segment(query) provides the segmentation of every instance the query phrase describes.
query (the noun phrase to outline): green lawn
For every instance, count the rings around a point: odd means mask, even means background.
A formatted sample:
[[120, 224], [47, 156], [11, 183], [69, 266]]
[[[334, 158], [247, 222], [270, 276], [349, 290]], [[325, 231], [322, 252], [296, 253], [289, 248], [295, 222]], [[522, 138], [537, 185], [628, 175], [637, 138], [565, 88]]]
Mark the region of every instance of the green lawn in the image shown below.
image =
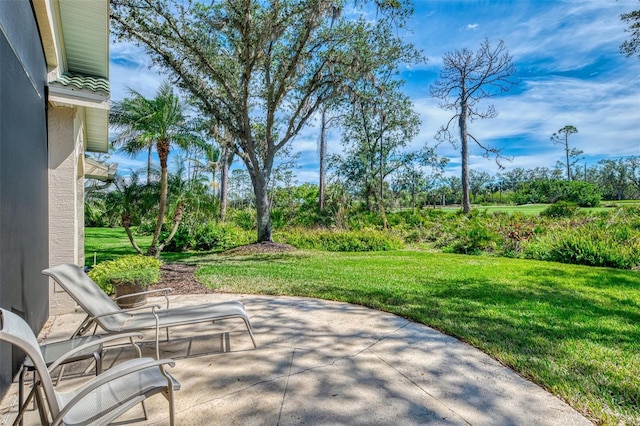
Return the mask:
[[[423, 323], [465, 340], [543, 386], [598, 423], [607, 424], [640, 424], [640, 272], [513, 259], [469, 256], [401, 250], [392, 252], [358, 253], [296, 252], [291, 254], [232, 257], [216, 254], [182, 254], [171, 258], [202, 265], [197, 274], [202, 282], [221, 291], [315, 297], [361, 304], [394, 313]], [[87, 229], [87, 235], [100, 235], [104, 230]], [[112, 234], [95, 239], [106, 243]], [[122, 230], [121, 244], [129, 244]]]
[[[107, 260], [111, 260], [118, 257], [128, 254], [135, 254], [136, 252], [130, 243], [123, 228], [118, 226], [117, 228], [85, 228], [85, 265], [89, 266], [94, 264], [94, 254], [97, 263]], [[147, 248], [151, 241], [151, 236], [135, 236], [136, 243], [143, 248], [143, 250]]]
[[[494, 212], [521, 213], [527, 215], [538, 215], [551, 204], [529, 204], [527, 205], [495, 205], [489, 206], [473, 205], [471, 208], [482, 211]], [[623, 200], [619, 201], [610, 201], [602, 202], [601, 207], [587, 208], [582, 208], [579, 210], [594, 212], [603, 211], [620, 206], [640, 205], [640, 200]], [[441, 210], [452, 212], [460, 211], [460, 207], [445, 207]]]
[[[548, 204], [530, 204], [528, 205], [523, 205], [519, 206], [511, 205], [494, 205], [490, 206], [472, 205], [472, 209], [481, 211], [496, 212], [504, 212], [511, 213], [518, 212], [527, 215], [537, 215], [550, 205]], [[447, 212], [458, 212], [462, 209], [458, 206], [451, 206], [449, 207], [439, 207], [437, 208]]]

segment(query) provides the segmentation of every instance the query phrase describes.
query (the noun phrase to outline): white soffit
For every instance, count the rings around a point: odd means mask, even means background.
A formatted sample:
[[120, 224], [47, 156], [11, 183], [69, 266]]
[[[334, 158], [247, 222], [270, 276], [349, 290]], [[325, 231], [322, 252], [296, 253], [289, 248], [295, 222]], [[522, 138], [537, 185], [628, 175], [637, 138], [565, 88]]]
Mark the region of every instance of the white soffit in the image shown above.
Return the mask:
[[96, 77], [108, 80], [109, 76], [109, 0], [53, 0], [58, 6], [64, 48], [65, 68], [64, 73], [55, 84], [50, 84], [50, 101], [63, 100], [77, 106], [85, 106], [86, 150], [92, 152], [108, 152], [108, 81], [106, 88], [107, 93], [97, 93], [94, 87], [75, 87], [64, 79], [68, 77], [70, 73], [76, 73], [82, 77], [72, 77], [70, 82], [80, 79], [84, 81], [99, 81], [91, 77]]
[[62, 28], [67, 71], [75, 72], [108, 79], [109, 61], [109, 0], [58, 0], [61, 24]]
[[87, 108], [85, 109], [86, 129], [86, 150], [90, 152], [102, 152], [106, 153], [108, 150], [108, 123], [109, 115], [108, 110]]

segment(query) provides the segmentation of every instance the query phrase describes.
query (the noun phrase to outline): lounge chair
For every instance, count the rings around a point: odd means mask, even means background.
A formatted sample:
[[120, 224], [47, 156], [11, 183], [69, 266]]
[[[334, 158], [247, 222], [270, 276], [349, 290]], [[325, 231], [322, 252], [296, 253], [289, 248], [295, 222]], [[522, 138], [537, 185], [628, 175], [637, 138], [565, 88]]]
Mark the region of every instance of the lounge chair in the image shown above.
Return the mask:
[[93, 326], [98, 326], [107, 333], [119, 333], [131, 331], [156, 330], [156, 352], [158, 356], [159, 329], [167, 329], [167, 339], [169, 327], [232, 319], [242, 319], [251, 338], [254, 348], [257, 347], [247, 313], [242, 302], [234, 301], [186, 306], [175, 308], [169, 308], [169, 299], [165, 296], [167, 303], [166, 309], [162, 309], [157, 305], [144, 306], [130, 309], [122, 309], [85, 273], [83, 269], [73, 264], [62, 264], [42, 271], [42, 273], [51, 277], [70, 295], [87, 314], [86, 318], [76, 331], [73, 336], [82, 335]]
[[[19, 348], [31, 359], [38, 374], [38, 379], [25, 405], [21, 407], [14, 425], [22, 420], [24, 409], [31, 397], [35, 394], [40, 416], [40, 420], [43, 425], [74, 425], [87, 424], [106, 425], [149, 397], [161, 392], [169, 401], [170, 419], [171, 426], [175, 423], [173, 392], [181, 387], [178, 382], [164, 370], [163, 365], [175, 366], [171, 359], [156, 360], [152, 358], [137, 358], [120, 363], [72, 390], [64, 392], [55, 391], [50, 373], [71, 357], [93, 345], [100, 344], [117, 336], [109, 336], [102, 340], [95, 340], [79, 346], [65, 354], [47, 368], [35, 335], [27, 323], [17, 315], [4, 309], [0, 309], [0, 341], [5, 341]], [[135, 335], [142, 337], [142, 333], [128, 333], [117, 337], [131, 337]], [[143, 404], [145, 419], [147, 414]]]

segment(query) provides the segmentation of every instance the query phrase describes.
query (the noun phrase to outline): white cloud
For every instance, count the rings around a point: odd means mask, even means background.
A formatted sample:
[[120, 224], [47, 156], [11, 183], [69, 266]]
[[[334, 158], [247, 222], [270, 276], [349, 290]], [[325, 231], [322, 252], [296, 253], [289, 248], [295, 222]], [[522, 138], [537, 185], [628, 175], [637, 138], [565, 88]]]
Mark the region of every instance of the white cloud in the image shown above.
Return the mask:
[[[520, 85], [504, 96], [482, 102], [484, 106], [494, 103], [499, 115], [496, 119], [476, 121], [470, 124], [470, 131], [484, 143], [501, 147], [514, 156], [513, 162], [504, 164], [510, 169], [517, 167], [530, 168], [540, 166], [553, 167], [563, 152], [549, 140], [552, 133], [567, 124], [577, 126], [579, 133], [570, 137], [577, 148], [583, 150], [590, 161], [627, 155], [640, 155], [640, 96], [639, 92], [640, 60], [623, 58], [617, 47], [629, 35], [619, 17], [621, 13], [637, 9], [637, 0], [600, 1], [591, 0], [484, 2], [422, 0], [414, 3], [417, 13], [410, 23], [405, 37], [430, 58], [427, 63], [412, 67], [406, 74], [412, 93], [408, 92], [423, 123], [419, 134], [408, 149], [419, 149], [427, 142], [433, 146], [435, 132], [451, 118], [453, 113], [438, 108], [438, 100], [429, 97], [428, 90], [432, 77], [437, 76], [444, 53], [465, 47], [475, 50], [486, 36], [493, 43], [502, 38], [513, 57], [522, 78]], [[120, 101], [126, 94], [126, 87], [131, 87], [150, 97], [166, 77], [158, 74], [142, 50], [131, 43], [116, 43], [111, 46], [111, 71], [112, 99]], [[292, 151], [300, 153], [300, 168], [295, 171], [299, 182], [317, 182], [317, 174], [319, 123], [316, 119], [292, 141]], [[498, 169], [494, 162], [482, 157], [480, 151], [473, 150], [470, 164], [475, 169], [496, 173]], [[459, 174], [459, 152], [449, 144], [441, 144], [438, 153], [453, 159], [448, 173]], [[340, 130], [332, 129], [328, 136], [328, 153], [341, 152]], [[121, 164], [136, 168], [143, 167], [145, 163], [122, 157]]]
[[152, 97], [164, 79], [165, 79], [152, 64], [151, 61], [145, 53], [143, 49], [138, 47], [131, 43], [124, 43], [121, 42], [110, 45], [110, 73], [111, 99], [118, 101], [124, 99], [128, 94], [129, 88], [139, 92], [144, 96]]

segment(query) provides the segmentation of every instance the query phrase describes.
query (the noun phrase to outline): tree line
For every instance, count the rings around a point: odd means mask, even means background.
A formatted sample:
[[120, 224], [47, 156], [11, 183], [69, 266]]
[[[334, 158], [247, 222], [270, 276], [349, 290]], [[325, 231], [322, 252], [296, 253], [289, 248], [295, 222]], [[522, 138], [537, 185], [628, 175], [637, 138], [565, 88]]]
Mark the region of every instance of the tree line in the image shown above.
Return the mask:
[[[185, 206], [199, 214], [215, 206], [219, 218], [224, 221], [228, 203], [250, 203], [254, 208], [258, 242], [271, 241], [273, 209], [278, 207], [280, 188], [292, 186], [290, 141], [317, 117], [321, 119], [319, 180], [316, 213], [321, 217], [329, 204], [333, 210], [353, 201], [385, 218], [386, 209], [457, 203], [468, 213], [473, 199], [488, 192], [485, 176], [468, 168], [469, 141], [473, 141], [488, 155], [500, 160], [500, 150], [486, 145], [468, 131], [468, 121], [495, 117], [495, 107], [479, 105], [482, 100], [504, 93], [515, 83], [513, 62], [502, 40], [493, 45], [486, 39], [475, 53], [466, 48], [445, 54], [440, 78], [431, 88], [432, 95], [442, 100], [441, 107], [454, 113], [436, 138], [459, 144], [463, 167], [460, 178], [444, 177], [445, 159], [438, 157], [433, 146], [407, 153], [404, 149], [417, 134], [420, 123], [409, 99], [401, 91], [403, 82], [398, 78], [399, 65], [425, 62], [423, 54], [399, 35], [413, 9], [410, 0], [299, 0], [191, 2], [176, 0], [111, 0], [111, 26], [116, 38], [140, 44], [155, 64], [168, 73], [181, 98], [167, 82], [151, 100], [132, 90], [129, 98], [115, 104], [110, 118], [122, 131], [115, 142], [127, 153], [156, 150], [161, 163], [158, 180], [149, 164], [145, 184], [135, 174], [114, 183], [117, 190], [103, 193], [89, 191], [88, 200], [102, 198], [122, 205], [113, 208], [137, 251], [143, 253], [130, 229], [141, 213], [156, 212], [152, 242], [145, 254], [157, 255], [175, 234], [183, 218]], [[579, 151], [568, 149], [568, 138], [574, 126], [567, 126], [551, 137], [555, 144], [565, 141], [567, 180], [574, 180], [571, 171]], [[326, 157], [326, 130], [336, 124], [342, 129], [343, 155]], [[169, 152], [179, 147], [178, 168], [181, 174], [168, 172]], [[228, 172], [234, 157], [243, 163], [245, 172]], [[510, 190], [495, 176], [499, 196]], [[196, 119], [188, 119], [187, 108], [195, 112]]]

